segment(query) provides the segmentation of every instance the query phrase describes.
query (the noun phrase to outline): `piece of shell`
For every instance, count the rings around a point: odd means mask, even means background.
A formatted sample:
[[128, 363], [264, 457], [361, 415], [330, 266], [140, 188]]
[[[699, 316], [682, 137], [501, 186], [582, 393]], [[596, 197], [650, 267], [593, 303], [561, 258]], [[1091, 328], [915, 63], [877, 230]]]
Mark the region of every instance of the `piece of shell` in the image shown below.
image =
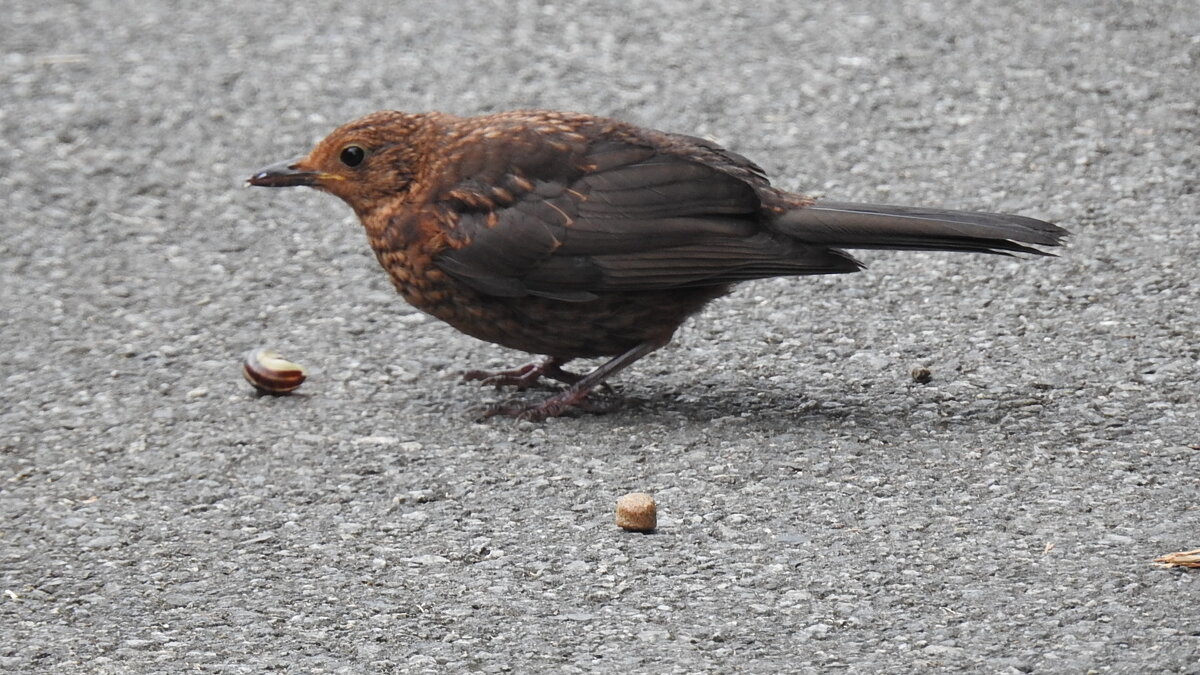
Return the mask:
[[266, 348], [257, 348], [247, 353], [243, 361], [242, 374], [248, 382], [261, 392], [272, 394], [286, 394], [298, 388], [306, 380], [307, 372], [304, 367], [289, 361], [273, 350]]
[[656, 505], [655, 501], [651, 495], [644, 493], [630, 493], [622, 496], [617, 500], [616, 517], [616, 524], [627, 531], [646, 532], [651, 532], [657, 527]]

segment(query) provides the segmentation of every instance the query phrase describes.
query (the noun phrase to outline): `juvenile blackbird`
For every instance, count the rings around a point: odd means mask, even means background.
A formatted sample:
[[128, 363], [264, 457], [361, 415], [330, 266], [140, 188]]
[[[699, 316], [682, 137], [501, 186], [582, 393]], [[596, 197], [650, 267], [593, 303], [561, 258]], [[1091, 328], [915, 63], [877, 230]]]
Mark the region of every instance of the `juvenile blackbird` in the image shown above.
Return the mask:
[[[538, 420], [587, 406], [588, 392], [642, 357], [666, 344], [683, 321], [738, 282], [767, 277], [857, 272], [863, 266], [841, 249], [891, 249], [1048, 254], [1027, 245], [1058, 246], [1068, 232], [1052, 224], [1023, 216], [815, 200], [772, 187], [762, 169], [750, 160], [705, 139], [641, 128], [617, 120], [565, 112], [526, 110], [475, 117], [379, 111], [336, 129], [305, 157], [271, 165], [248, 179], [253, 186], [310, 186], [340, 197], [356, 211], [378, 260], [401, 295], [412, 305], [477, 338], [549, 358], [501, 373], [467, 372], [467, 379], [526, 388], [544, 376], [570, 385], [559, 393], [537, 403], [511, 402], [494, 406], [486, 412]], [[588, 357], [614, 357], [585, 376], [561, 369], [569, 360]]]

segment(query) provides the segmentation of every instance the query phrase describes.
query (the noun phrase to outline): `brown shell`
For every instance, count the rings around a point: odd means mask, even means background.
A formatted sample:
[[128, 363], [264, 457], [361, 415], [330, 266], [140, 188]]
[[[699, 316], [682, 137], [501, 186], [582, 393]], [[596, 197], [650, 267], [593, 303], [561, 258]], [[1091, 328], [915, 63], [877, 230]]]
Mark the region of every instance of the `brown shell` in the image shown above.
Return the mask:
[[286, 394], [298, 388], [306, 380], [307, 372], [304, 367], [286, 360], [273, 350], [265, 348], [257, 348], [247, 353], [243, 361], [242, 372], [246, 380], [260, 392], [272, 394]]

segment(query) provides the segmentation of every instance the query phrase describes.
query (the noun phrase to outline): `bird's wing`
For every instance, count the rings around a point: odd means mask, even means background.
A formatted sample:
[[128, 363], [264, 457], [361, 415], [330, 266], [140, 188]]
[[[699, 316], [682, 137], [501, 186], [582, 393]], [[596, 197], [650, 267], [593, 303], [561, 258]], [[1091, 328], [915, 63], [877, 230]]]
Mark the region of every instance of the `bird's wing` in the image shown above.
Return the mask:
[[458, 223], [456, 235], [466, 245], [440, 254], [435, 262], [447, 273], [486, 294], [510, 297], [533, 295], [571, 301], [586, 301], [601, 293], [727, 284], [734, 281], [772, 276], [853, 271], [859, 267], [850, 257], [822, 246], [805, 246], [762, 228], [758, 188], [767, 185], [757, 165], [711, 144], [699, 145], [688, 137], [662, 134], [660, 144], [608, 139], [591, 143], [583, 153], [563, 153], [558, 166], [539, 153], [539, 165], [514, 168], [520, 179], [501, 178], [503, 198], [460, 199], [453, 206]]

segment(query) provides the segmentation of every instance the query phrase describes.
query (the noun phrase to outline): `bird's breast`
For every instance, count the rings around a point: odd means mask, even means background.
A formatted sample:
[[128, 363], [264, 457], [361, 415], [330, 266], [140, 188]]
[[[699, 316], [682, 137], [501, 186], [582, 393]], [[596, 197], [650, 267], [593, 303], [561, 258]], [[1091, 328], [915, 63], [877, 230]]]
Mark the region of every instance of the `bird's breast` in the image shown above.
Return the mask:
[[393, 218], [383, 227], [372, 227], [364, 220], [372, 249], [398, 292], [409, 304], [478, 339], [529, 352], [569, 358], [616, 355], [646, 341], [665, 341], [686, 318], [726, 291], [724, 286], [631, 293], [607, 293], [589, 302], [569, 302], [536, 296], [502, 297], [483, 294], [443, 271], [436, 263], [437, 254], [454, 247], [453, 231], [435, 218], [417, 219], [425, 224], [439, 223], [428, 230], [399, 218]]

